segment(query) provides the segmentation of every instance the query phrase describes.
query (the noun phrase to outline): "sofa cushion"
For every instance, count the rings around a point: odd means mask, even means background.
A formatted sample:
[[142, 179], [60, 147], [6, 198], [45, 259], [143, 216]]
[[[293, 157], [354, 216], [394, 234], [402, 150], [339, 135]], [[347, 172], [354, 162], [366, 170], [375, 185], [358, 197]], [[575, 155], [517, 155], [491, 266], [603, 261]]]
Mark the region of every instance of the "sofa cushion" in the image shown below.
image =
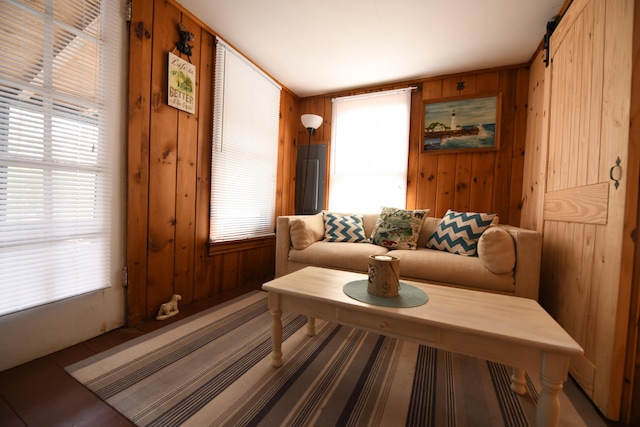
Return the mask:
[[409, 280], [415, 279], [423, 282], [444, 283], [474, 288], [510, 293], [515, 290], [515, 273], [512, 271], [505, 274], [494, 274], [485, 267], [478, 257], [472, 257], [462, 256], [445, 251], [423, 248], [419, 248], [415, 251], [397, 250], [388, 251], [387, 255], [397, 257], [400, 261], [400, 277]]
[[290, 235], [292, 247], [295, 249], [304, 249], [317, 240], [313, 234], [311, 227], [308, 226], [306, 221], [299, 219], [292, 219], [290, 222]]
[[457, 254], [471, 256], [475, 255], [477, 250], [477, 242], [482, 234], [489, 226], [496, 216], [495, 214], [468, 212], [459, 212], [449, 209], [440, 222], [438, 226], [427, 242], [427, 248], [437, 249], [446, 251]]
[[324, 224], [322, 214], [317, 214], [315, 215], [311, 215], [297, 216], [289, 221], [289, 233], [292, 247], [296, 249], [303, 249], [313, 242], [320, 241], [324, 235]]
[[294, 249], [289, 252], [289, 261], [301, 264], [364, 272], [368, 271], [369, 255], [383, 255], [389, 251], [385, 248], [367, 243], [329, 242], [323, 240], [314, 243], [303, 250], [296, 250]]
[[478, 256], [485, 267], [496, 274], [502, 274], [510, 272], [514, 269], [516, 260], [515, 245], [512, 237], [507, 231], [497, 226], [493, 225], [486, 229], [478, 241], [477, 248]]
[[426, 247], [426, 243], [436, 229], [440, 221], [440, 218], [432, 217], [427, 217], [419, 234], [418, 240], [417, 244], [418, 248], [422, 248]]
[[373, 231], [370, 237], [370, 241], [374, 244], [392, 249], [404, 249], [415, 250], [417, 246], [418, 236], [425, 220], [429, 214], [430, 210], [407, 210], [388, 207], [383, 207], [379, 215]]
[[350, 242], [352, 243], [363, 242], [367, 240], [363, 226], [363, 216], [359, 214], [345, 215], [322, 211], [325, 227], [324, 236], [324, 240], [328, 242]]

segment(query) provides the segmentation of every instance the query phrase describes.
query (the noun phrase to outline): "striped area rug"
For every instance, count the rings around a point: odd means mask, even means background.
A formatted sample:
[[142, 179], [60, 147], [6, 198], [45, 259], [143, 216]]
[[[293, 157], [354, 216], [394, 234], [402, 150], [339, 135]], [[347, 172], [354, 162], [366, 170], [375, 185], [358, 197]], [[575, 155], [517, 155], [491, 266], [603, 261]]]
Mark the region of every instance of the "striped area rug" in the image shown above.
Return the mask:
[[[278, 369], [271, 368], [271, 319], [264, 292], [255, 292], [156, 331], [68, 367], [66, 371], [138, 426], [284, 426], [528, 426], [535, 425], [536, 384], [527, 376], [529, 393], [520, 397], [509, 389], [510, 369], [502, 365], [456, 354], [323, 321], [316, 320], [316, 337], [306, 337], [306, 317], [287, 313], [283, 314], [284, 366]], [[584, 426], [578, 414], [571, 414], [571, 405], [563, 393], [563, 425]]]

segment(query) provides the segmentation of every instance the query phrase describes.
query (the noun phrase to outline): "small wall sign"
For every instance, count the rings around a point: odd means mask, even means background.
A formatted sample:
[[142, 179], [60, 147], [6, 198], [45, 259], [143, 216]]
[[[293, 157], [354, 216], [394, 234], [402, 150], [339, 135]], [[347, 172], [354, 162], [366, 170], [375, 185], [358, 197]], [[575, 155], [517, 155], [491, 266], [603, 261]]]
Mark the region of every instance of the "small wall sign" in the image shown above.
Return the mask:
[[168, 57], [168, 105], [193, 114], [195, 113], [195, 97], [196, 75], [196, 66], [169, 52]]

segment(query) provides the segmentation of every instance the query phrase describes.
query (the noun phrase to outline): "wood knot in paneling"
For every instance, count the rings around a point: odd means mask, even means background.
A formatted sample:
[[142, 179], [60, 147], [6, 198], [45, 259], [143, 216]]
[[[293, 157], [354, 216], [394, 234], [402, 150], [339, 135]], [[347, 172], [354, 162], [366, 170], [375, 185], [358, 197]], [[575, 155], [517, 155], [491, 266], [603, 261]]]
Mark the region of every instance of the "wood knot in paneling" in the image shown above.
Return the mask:
[[148, 30], [145, 30], [143, 21], [139, 21], [135, 27], [135, 35], [138, 40], [142, 41], [144, 39], [142, 38], [150, 39], [151, 36]]
[[164, 163], [172, 163], [169, 161], [171, 155], [173, 151], [173, 147], [167, 147], [161, 154], [161, 161]]
[[162, 247], [154, 242], [153, 240], [149, 239], [147, 244], [149, 252], [154, 252], [156, 253], [161, 251]]
[[154, 91], [152, 97], [152, 101], [153, 109], [155, 110], [159, 110], [163, 104], [163, 95], [161, 91]]

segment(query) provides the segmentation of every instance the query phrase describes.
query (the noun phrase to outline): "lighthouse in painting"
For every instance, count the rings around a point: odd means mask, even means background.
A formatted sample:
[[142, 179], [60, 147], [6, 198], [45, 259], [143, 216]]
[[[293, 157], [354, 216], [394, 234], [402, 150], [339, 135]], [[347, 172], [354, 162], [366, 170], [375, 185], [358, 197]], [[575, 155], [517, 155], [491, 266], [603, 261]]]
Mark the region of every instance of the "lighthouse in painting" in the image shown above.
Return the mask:
[[451, 114], [451, 130], [455, 130], [457, 128], [456, 123], [456, 119], [455, 110], [453, 110]]

